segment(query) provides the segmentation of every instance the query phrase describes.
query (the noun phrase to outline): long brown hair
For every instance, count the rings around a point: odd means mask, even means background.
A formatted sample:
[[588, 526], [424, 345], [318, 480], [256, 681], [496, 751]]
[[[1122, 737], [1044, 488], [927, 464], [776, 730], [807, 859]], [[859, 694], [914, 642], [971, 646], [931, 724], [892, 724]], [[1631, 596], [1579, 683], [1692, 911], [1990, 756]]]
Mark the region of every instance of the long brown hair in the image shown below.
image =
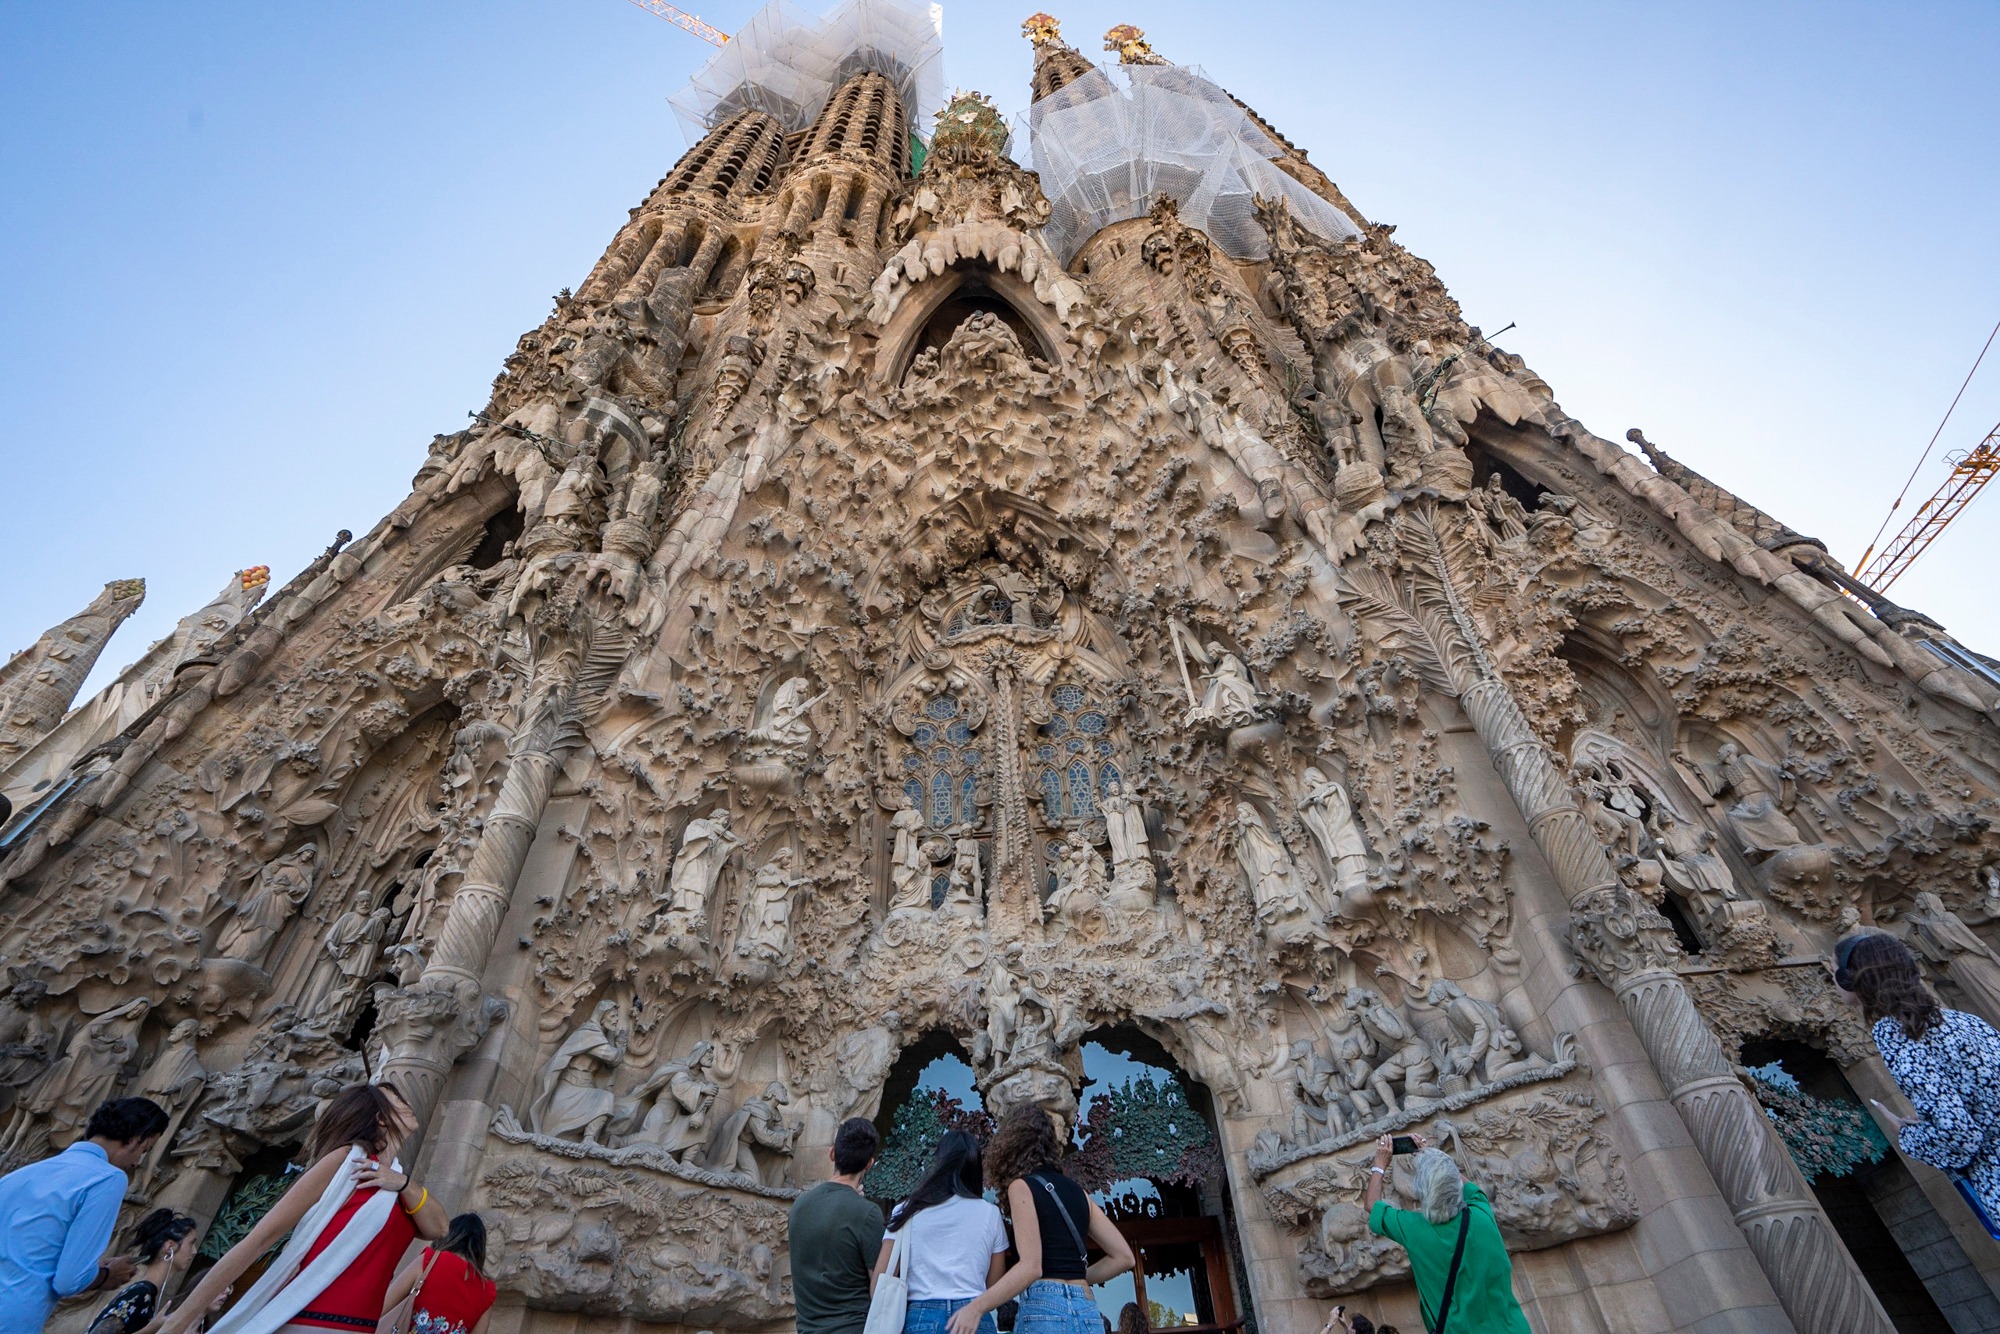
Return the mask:
[[1061, 1170], [1062, 1151], [1055, 1135], [1053, 1120], [1045, 1110], [1031, 1102], [1013, 1108], [1006, 1113], [984, 1151], [986, 1181], [1003, 1190], [1013, 1181], [1042, 1168]]
[[385, 1149], [393, 1132], [391, 1094], [407, 1106], [407, 1101], [393, 1083], [355, 1083], [342, 1089], [331, 1098], [319, 1116], [308, 1153], [308, 1161], [316, 1162], [327, 1154], [351, 1145], [359, 1145], [378, 1155]]
[[1942, 1021], [1942, 1007], [1923, 981], [1916, 955], [1900, 940], [1885, 933], [1873, 932], [1847, 937], [1836, 946], [1836, 984], [1858, 996], [1870, 1026], [1882, 1018], [1891, 1018], [1910, 1039], [1920, 1039]]

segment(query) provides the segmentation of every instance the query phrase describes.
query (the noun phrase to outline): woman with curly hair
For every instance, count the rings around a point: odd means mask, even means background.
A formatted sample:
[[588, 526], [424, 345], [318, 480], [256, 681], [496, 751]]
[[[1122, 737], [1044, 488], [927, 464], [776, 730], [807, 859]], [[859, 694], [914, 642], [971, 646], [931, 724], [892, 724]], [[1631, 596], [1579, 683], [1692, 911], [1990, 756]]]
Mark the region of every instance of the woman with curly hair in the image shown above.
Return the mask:
[[[1049, 1114], [1030, 1103], [1010, 1110], [1002, 1119], [984, 1154], [987, 1181], [1004, 1188], [1018, 1259], [980, 1297], [951, 1314], [947, 1334], [976, 1334], [986, 1313], [1019, 1296], [1014, 1334], [1103, 1334], [1104, 1324], [1089, 1287], [1132, 1269], [1135, 1260], [1129, 1244], [1084, 1190], [1061, 1171], [1062, 1152]], [[1094, 1264], [1088, 1260], [1086, 1237], [1104, 1253]]]
[[1916, 1110], [1915, 1117], [1902, 1118], [1877, 1101], [1875, 1105], [1894, 1130], [1901, 1151], [1949, 1174], [1982, 1212], [1990, 1232], [2000, 1212], [2000, 1033], [1976, 1016], [1942, 1007], [1923, 981], [1917, 959], [1905, 943], [1885, 933], [1871, 932], [1847, 937], [1836, 945], [1834, 979], [1841, 991], [1860, 1004], [1887, 1069]]

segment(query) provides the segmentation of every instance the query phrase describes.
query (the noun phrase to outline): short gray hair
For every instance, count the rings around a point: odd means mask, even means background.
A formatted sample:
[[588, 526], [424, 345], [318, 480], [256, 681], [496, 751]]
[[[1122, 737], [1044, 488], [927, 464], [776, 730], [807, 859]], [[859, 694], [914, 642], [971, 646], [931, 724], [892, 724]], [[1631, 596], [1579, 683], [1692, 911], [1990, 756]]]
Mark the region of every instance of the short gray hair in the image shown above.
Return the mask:
[[1437, 1148], [1424, 1148], [1416, 1155], [1413, 1163], [1414, 1187], [1420, 1211], [1428, 1221], [1434, 1224], [1445, 1224], [1457, 1218], [1464, 1206], [1463, 1192], [1464, 1182], [1458, 1166], [1448, 1154]]

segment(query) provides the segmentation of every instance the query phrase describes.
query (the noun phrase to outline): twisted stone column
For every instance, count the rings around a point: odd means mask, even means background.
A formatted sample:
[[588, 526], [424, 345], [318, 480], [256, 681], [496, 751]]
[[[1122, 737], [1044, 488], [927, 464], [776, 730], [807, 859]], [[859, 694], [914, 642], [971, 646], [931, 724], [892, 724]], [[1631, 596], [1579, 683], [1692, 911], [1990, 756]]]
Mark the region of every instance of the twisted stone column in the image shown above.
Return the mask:
[[423, 1123], [433, 1110], [452, 1064], [483, 1037], [494, 1016], [480, 982], [549, 797], [557, 767], [557, 711], [546, 707], [515, 740], [504, 785], [484, 823], [481, 837], [461, 884], [452, 897], [431, 956], [416, 983], [383, 999], [378, 1024], [388, 1056], [381, 1075], [396, 1083]]
[[[1647, 904], [1624, 887], [1548, 747], [1537, 737], [1510, 691], [1473, 640], [1462, 671], [1473, 678], [1460, 692], [1464, 706], [1572, 908], [1572, 943], [1583, 962], [1617, 995], [1695, 1144], [1799, 1334], [1892, 1334], [1893, 1327], [1759, 1105], [1743, 1086], [1672, 965], [1664, 924]], [[1463, 608], [1455, 606], [1453, 619], [1464, 632]]]

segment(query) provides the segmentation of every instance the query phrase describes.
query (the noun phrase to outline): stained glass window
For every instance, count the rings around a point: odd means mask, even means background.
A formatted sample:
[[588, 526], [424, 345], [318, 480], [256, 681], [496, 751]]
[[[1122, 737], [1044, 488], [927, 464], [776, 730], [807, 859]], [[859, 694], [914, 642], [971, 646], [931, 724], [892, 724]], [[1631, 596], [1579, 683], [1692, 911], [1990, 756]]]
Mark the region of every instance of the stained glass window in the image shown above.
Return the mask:
[[910, 735], [910, 750], [903, 759], [903, 791], [926, 816], [928, 826], [936, 831], [977, 822], [978, 772], [985, 758], [976, 745], [971, 727], [965, 722], [963, 703], [955, 694], [943, 693], [930, 698], [923, 707], [921, 719]]
[[1052, 718], [1039, 727], [1033, 753], [1033, 787], [1041, 799], [1045, 818], [1051, 823], [1077, 823], [1098, 817], [1100, 800], [1113, 780], [1122, 781], [1110, 735], [1110, 713], [1083, 683], [1060, 682], [1051, 690]]

